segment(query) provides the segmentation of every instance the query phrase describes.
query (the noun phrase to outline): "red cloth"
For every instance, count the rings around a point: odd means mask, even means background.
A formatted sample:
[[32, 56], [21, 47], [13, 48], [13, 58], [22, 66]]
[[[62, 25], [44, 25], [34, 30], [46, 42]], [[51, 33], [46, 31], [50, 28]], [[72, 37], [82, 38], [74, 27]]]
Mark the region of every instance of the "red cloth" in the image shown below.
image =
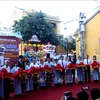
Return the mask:
[[13, 73], [4, 72], [3, 74], [3, 78], [11, 78], [12, 74]]
[[97, 61], [93, 61], [91, 65], [93, 67], [91, 68], [99, 67], [99, 63]]
[[17, 78], [15, 77], [20, 77], [18, 76], [22, 73], [20, 72], [23, 72], [23, 69], [21, 68], [19, 68], [18, 71], [16, 71], [13, 75], [12, 73], [12, 77]]
[[43, 68], [40, 67], [39, 71], [42, 72], [44, 72], [44, 68], [42, 67]]
[[4, 73], [5, 72], [6, 72], [8, 71], [4, 68], [0, 71]]
[[52, 68], [54, 69], [52, 70], [58, 70], [63, 71], [63, 69], [60, 64], [58, 64]]
[[26, 70], [27, 75], [28, 74], [31, 74], [34, 68], [34, 67], [29, 68], [31, 69]]
[[81, 63], [74, 65], [77, 67], [82, 67], [80, 66], [84, 67], [87, 66], [82, 62], [79, 62]]
[[32, 69], [33, 67], [32, 74], [38, 74], [39, 68], [40, 67], [34, 67], [33, 65]]
[[22, 72], [24, 70], [21, 68], [19, 68], [18, 71]]
[[48, 65], [45, 65], [44, 68], [45, 71], [50, 72], [51, 72], [51, 70]]
[[71, 63], [70, 62], [67, 66], [66, 64], [65, 70], [66, 68], [71, 69], [75, 69], [75, 65]]
[[10, 78], [12, 74], [13, 73], [6, 72], [8, 71], [4, 68], [3, 68], [0, 73], [1, 73], [0, 76], [2, 78]]
[[3, 73], [1, 71], [0, 73], [0, 78], [4, 77], [3, 76]]

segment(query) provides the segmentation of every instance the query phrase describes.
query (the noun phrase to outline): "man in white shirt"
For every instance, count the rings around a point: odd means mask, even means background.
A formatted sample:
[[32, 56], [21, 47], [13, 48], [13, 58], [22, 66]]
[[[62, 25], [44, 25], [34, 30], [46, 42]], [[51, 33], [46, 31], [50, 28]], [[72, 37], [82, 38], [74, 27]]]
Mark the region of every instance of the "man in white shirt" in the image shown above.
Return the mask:
[[86, 81], [90, 82], [91, 80], [91, 75], [90, 71], [91, 73], [90, 68], [91, 60], [89, 59], [89, 55], [87, 53], [86, 56], [84, 60], [84, 64], [86, 64], [87, 65], [85, 69], [84, 68], [85, 76], [85, 82], [88, 82]]
[[[46, 86], [48, 86], [49, 87], [52, 81], [52, 73], [46, 71]], [[49, 57], [48, 57], [46, 62], [45, 63], [46, 66], [47, 64], [49, 68], [52, 68], [53, 67], [53, 63]]]
[[[10, 78], [4, 78], [3, 80], [3, 84], [4, 88], [3, 86], [4, 92], [4, 100], [8, 100], [9, 99], [10, 87]], [[10, 69], [9, 63], [10, 61], [9, 60], [5, 60], [5, 63], [3, 67], [2, 66], [2, 70], [4, 67], [7, 71], [8, 72], [12, 71]]]
[[[34, 74], [33, 77], [33, 84], [34, 90], [36, 90], [38, 85], [38, 79], [37, 74]], [[30, 64], [30, 68], [33, 67], [39, 67], [38, 63], [37, 65], [37, 60], [35, 59], [32, 60], [34, 61]]]
[[[64, 68], [66, 65], [66, 61], [64, 60], [64, 56], [61, 56], [61, 59], [57, 62]], [[63, 81], [63, 85], [65, 82], [64, 83], [65, 77], [65, 72], [64, 69], [61, 73], [61, 77]]]
[[48, 65], [50, 69], [51, 68], [53, 67], [53, 63], [50, 58], [47, 58], [47, 62], [46, 60], [45, 65]]
[[58, 60], [58, 63], [64, 68], [66, 65], [66, 60], [64, 60], [64, 56], [61, 56], [60, 60]]

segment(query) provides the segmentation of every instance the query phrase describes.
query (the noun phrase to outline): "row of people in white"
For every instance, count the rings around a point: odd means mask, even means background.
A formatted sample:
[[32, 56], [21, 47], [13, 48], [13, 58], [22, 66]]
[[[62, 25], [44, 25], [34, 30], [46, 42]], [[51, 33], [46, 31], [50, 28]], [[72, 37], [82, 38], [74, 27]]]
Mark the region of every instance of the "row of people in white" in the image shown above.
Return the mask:
[[85, 74], [85, 80], [87, 83], [87, 76], [88, 74], [88, 79], [90, 82], [91, 78], [91, 69], [92, 69], [93, 80], [95, 81], [99, 81], [99, 66], [96, 66], [96, 68], [92, 68], [90, 66], [94, 61], [99, 64], [99, 61], [97, 60], [95, 55], [93, 56], [93, 60], [90, 60], [88, 57], [90, 56], [86, 55], [86, 58], [83, 62], [82, 59], [79, 55], [77, 62], [76, 63], [76, 64], [80, 64], [81, 62], [89, 66], [86, 67], [82, 66], [81, 67], [77, 67], [77, 75], [78, 81], [82, 82], [84, 80], [83, 73]]
[[[81, 82], [84, 80], [83, 74], [86, 69], [84, 69], [84, 66], [79, 68], [78, 67], [76, 68], [78, 81]], [[96, 58], [91, 61], [89, 58], [88, 59], [86, 55], [86, 60], [85, 58], [83, 62], [80, 56], [76, 62], [76, 64], [78, 64], [82, 62], [85, 64], [89, 64], [90, 65], [94, 60], [98, 62], [96, 59]], [[71, 64], [71, 59], [70, 61], [68, 56], [67, 59], [68, 60], [63, 60], [63, 58], [63, 56], [57, 63], [61, 65], [61, 66], [65, 68], [65, 66], [69, 64], [70, 62]], [[94, 69], [93, 70], [93, 79], [95, 80], [99, 80], [99, 73], [97, 72], [99, 72], [98, 68]], [[52, 62], [51, 62], [49, 58], [48, 57], [47, 62], [43, 63], [44, 64], [40, 67], [42, 67], [46, 64], [47, 65], [51, 68], [53, 66], [57, 64]], [[37, 67], [41, 65], [42, 64], [38, 65], [36, 62], [36, 60], [34, 61], [33, 59], [33, 62], [29, 65], [32, 66]], [[65, 72], [67, 76], [70, 75], [72, 76], [72, 72], [70, 70], [66, 69]], [[85, 79], [87, 76], [88, 75], [85, 75]], [[68, 77], [67, 81], [69, 79]], [[63, 61], [63, 63], [61, 62]], [[30, 67], [29, 66], [29, 68], [30, 68]], [[90, 74], [90, 71], [89, 72]], [[68, 72], [69, 72], [69, 73], [68, 74]], [[90, 78], [90, 77], [89, 76], [89, 78]]]
[[[58, 61], [53, 64], [53, 61], [52, 63], [48, 57], [47, 62], [43, 63], [45, 62], [43, 62], [39, 64], [36, 63], [36, 59], [35, 58], [31, 64], [29, 63], [27, 63], [26, 67], [25, 65], [25, 70], [30, 69], [32, 66], [37, 67], [44, 67], [44, 65], [48, 65], [51, 69], [53, 67], [51, 66], [56, 66], [58, 63], [61, 64], [62, 68], [63, 66], [61, 62], [62, 59]], [[21, 79], [19, 78], [15, 78], [14, 81], [14, 91], [15, 95], [18, 95], [22, 93], [21, 86]], [[14, 72], [18, 71], [19, 67], [18, 68], [18, 63], [16, 62], [14, 67], [11, 69], [10, 70], [10, 66], [6, 63], [9, 63], [9, 61], [5, 61], [5, 65], [0, 69], [4, 68], [9, 72], [16, 73]], [[65, 77], [66, 75], [65, 79], [65, 83], [70, 83], [74, 82], [72, 80], [72, 74], [71, 70], [67, 69], [65, 69]], [[27, 79], [26, 85], [26, 89], [27, 91], [31, 91], [35, 89], [34, 88], [32, 83], [33, 79], [32, 81], [32, 76], [29, 75]], [[53, 71], [54, 77], [53, 83], [54, 82], [56, 84], [60, 84], [61, 80], [59, 79], [61, 79], [60, 74], [62, 72], [58, 71]], [[82, 67], [78, 67], [80, 68], [76, 68], [77, 70], [78, 81], [83, 81], [84, 77], [83, 79], [83, 74], [84, 68]], [[39, 86], [46, 86], [46, 84], [45, 79], [44, 79], [45, 73], [44, 72], [40, 72], [40, 79], [42, 79], [43, 79], [45, 80], [44, 81], [42, 80], [42, 82], [40, 81], [39, 80], [39, 84], [38, 82]], [[93, 76], [94, 80], [99, 80], [99, 72], [98, 68], [97, 68], [93, 70]], [[3, 92], [4, 88], [3, 90], [4, 87], [2, 87], [2, 84], [4, 84], [2, 79], [0, 79], [0, 88], [2, 91], [1, 93], [0, 91], [0, 96], [4, 96], [4, 90]], [[67, 66], [68, 64], [72, 62], [69, 60], [69, 57], [66, 62], [65, 60], [64, 63], [66, 63]], [[82, 58], [79, 58], [76, 63], [79, 64], [81, 62], [83, 62], [81, 59]], [[87, 60], [84, 60], [84, 65], [85, 64], [87, 64]], [[91, 62], [88, 58], [88, 64], [92, 63]], [[94, 59], [94, 60], [98, 61], [95, 59]]]

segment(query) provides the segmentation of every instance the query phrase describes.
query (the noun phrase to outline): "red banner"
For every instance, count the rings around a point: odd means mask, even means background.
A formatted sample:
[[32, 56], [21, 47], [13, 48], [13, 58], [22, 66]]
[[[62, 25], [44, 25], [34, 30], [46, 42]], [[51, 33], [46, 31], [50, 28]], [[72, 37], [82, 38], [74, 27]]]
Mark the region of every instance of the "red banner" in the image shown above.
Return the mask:
[[10, 61], [11, 66], [17, 59], [18, 61], [19, 51], [19, 45], [21, 41], [22, 40], [14, 36], [0, 36], [0, 47], [3, 48], [4, 56], [5, 59], [9, 59]]

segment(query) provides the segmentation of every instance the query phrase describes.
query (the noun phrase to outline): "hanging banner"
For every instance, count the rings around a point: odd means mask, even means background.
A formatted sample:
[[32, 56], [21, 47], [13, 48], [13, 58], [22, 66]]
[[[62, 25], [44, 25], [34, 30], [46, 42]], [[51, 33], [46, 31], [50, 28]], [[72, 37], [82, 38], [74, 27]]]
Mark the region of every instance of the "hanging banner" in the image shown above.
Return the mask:
[[4, 54], [4, 59], [9, 59], [10, 60], [10, 64], [12, 64], [16, 61], [18, 60], [19, 52], [19, 45], [21, 41], [21, 39], [17, 38], [14, 36], [0, 36], [0, 49], [1, 47], [0, 52]]

